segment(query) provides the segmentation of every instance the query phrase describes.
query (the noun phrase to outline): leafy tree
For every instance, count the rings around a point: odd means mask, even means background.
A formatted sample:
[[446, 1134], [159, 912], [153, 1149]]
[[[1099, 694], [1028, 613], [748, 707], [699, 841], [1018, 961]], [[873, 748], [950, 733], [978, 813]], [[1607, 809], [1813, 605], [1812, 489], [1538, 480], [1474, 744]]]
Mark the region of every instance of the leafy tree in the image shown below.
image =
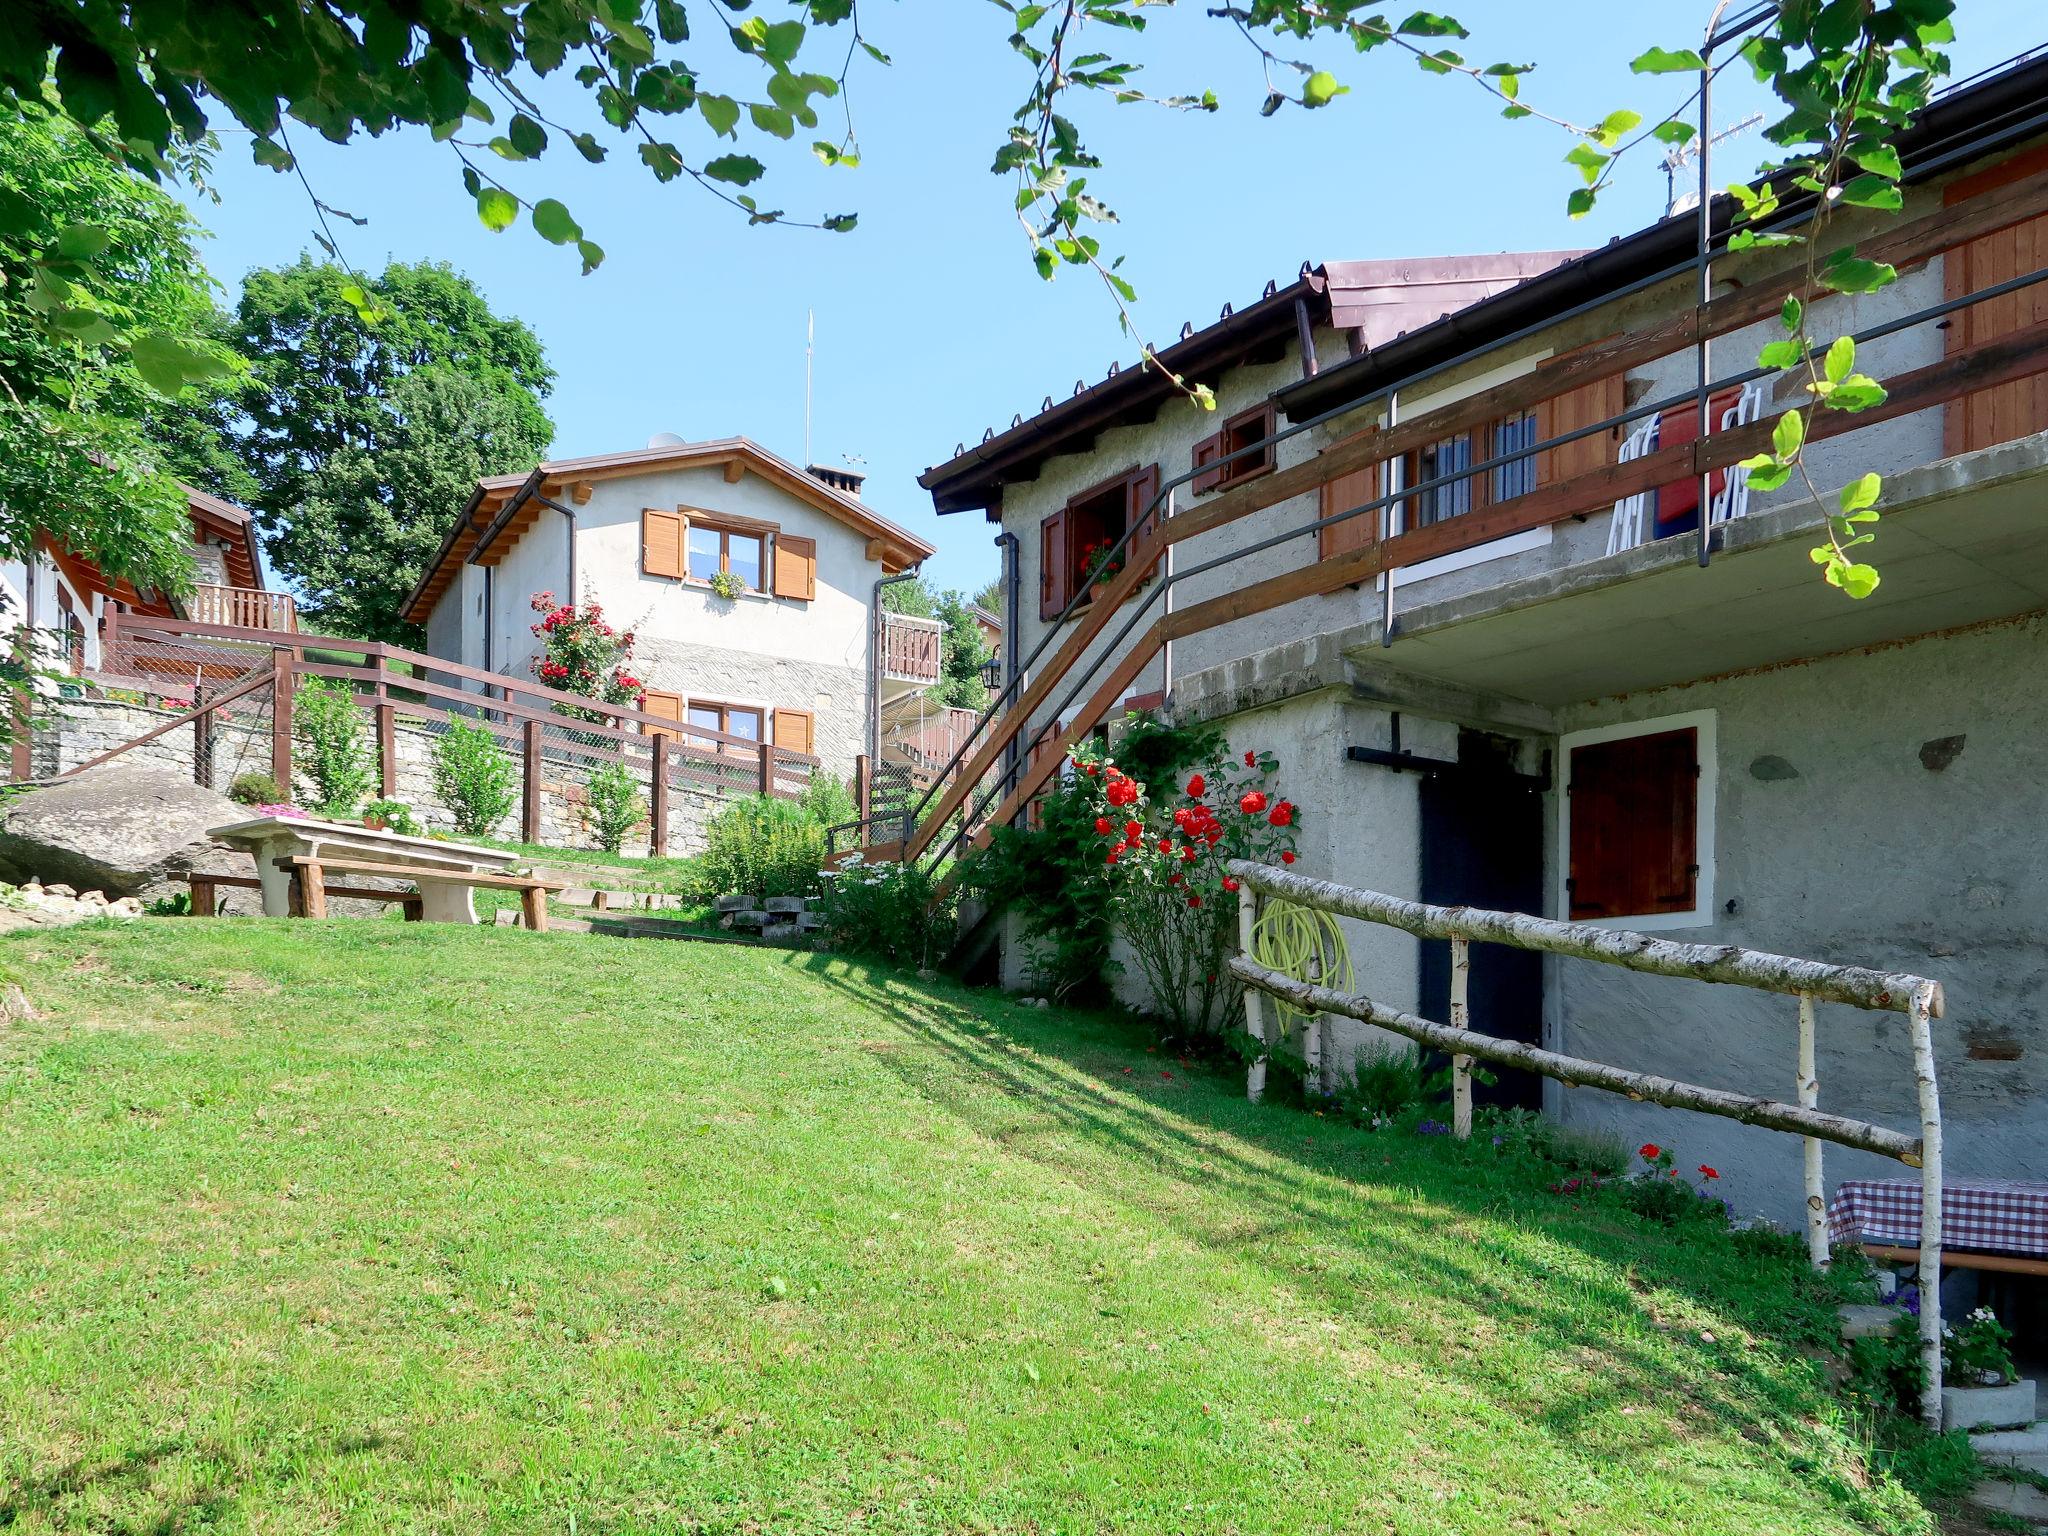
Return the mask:
[[921, 574], [909, 581], [895, 583], [882, 589], [884, 610], [908, 616], [940, 620], [945, 626], [941, 642], [941, 679], [925, 690], [925, 696], [941, 704], [978, 709], [986, 707], [988, 696], [978, 672], [991, 655], [964, 597], [959, 591], [934, 589]]
[[[694, 33], [687, 0], [547, 0], [547, 4], [394, 8], [354, 0], [253, 0], [227, 25], [203, 6], [15, 5], [0, 9], [0, 111], [40, 101], [50, 78], [66, 112], [146, 174], [164, 174], [182, 148], [202, 141], [211, 105], [223, 107], [251, 132], [252, 154], [281, 173], [295, 168], [286, 122], [308, 125], [336, 143], [406, 123], [428, 126], [448, 147], [480, 219], [494, 231], [516, 224], [524, 211], [543, 240], [575, 248], [587, 273], [604, 255], [558, 198], [529, 201], [498, 179], [498, 164], [532, 161], [563, 145], [601, 162], [622, 136], [662, 182], [689, 180], [755, 223], [787, 222], [756, 190], [769, 166], [750, 151], [793, 140], [800, 129], [827, 166], [860, 163], [852, 111], [827, 130], [821, 109], [844, 96], [856, 61], [887, 65], [887, 55], [863, 33], [856, 0], [805, 0], [795, 16], [700, 5]], [[1791, 192], [1817, 193], [1821, 207], [1897, 208], [1900, 164], [1894, 141], [1948, 70], [1954, 0], [1792, 0], [1744, 14], [1730, 29], [1743, 57], [1786, 105], [1785, 116], [1765, 130], [1774, 151], [1766, 190], [1744, 203], [1753, 226]], [[1008, 46], [1023, 63], [1024, 96], [991, 168], [1013, 184], [1012, 207], [1041, 277], [1077, 267], [1098, 276], [1129, 326], [1135, 290], [1101, 246], [1115, 212], [1088, 186], [1100, 163], [1073, 105], [1091, 98], [1214, 112], [1222, 102], [1212, 89], [1153, 94], [1128, 50], [1162, 8], [1156, 0], [991, 0], [1011, 26]], [[1246, 0], [1207, 9], [1204, 18], [1230, 27], [1254, 53], [1264, 91], [1260, 112], [1327, 109], [1351, 90], [1338, 73], [1345, 52], [1383, 53], [1475, 89], [1505, 116], [1534, 120], [1571, 142], [1563, 157], [1583, 182], [1568, 193], [1568, 211], [1582, 216], [1639, 144], [1683, 145], [1693, 135], [1685, 101], [1571, 118], [1530, 98], [1532, 64], [1474, 62], [1455, 46], [1470, 35], [1454, 16], [1420, 10], [1397, 22], [1352, 0]], [[1826, 250], [1824, 216], [1800, 238], [1753, 231], [1754, 243], [1810, 241], [1809, 288], [1868, 291], [1896, 275], [1849, 252]], [[1858, 596], [1875, 586], [1875, 572], [1846, 553], [1867, 538], [1870, 507], [1845, 501], [1829, 545], [1815, 553], [1834, 585]], [[570, 69], [587, 98], [582, 122], [560, 122], [527, 93], [529, 77]], [[1811, 385], [1845, 386], [1858, 402], [1880, 386], [1823, 366], [1801, 320], [1787, 314], [1796, 360]], [[1637, 74], [1703, 80], [1705, 45], [1648, 49], [1634, 62]], [[1759, 471], [1800, 473], [1803, 434], [1792, 427]], [[173, 379], [191, 355], [173, 344], [150, 349]], [[366, 315], [379, 312], [367, 284], [342, 285]], [[1214, 409], [1208, 386], [1176, 378], [1189, 397]], [[744, 79], [736, 84], [715, 66], [739, 54]], [[823, 216], [816, 227], [845, 231], [853, 214]], [[1730, 7], [1701, 3], [1710, 30]], [[57, 318], [76, 313], [67, 302], [52, 303]]]
[[364, 287], [375, 317], [369, 322], [343, 290], [354, 286], [338, 267], [303, 257], [291, 267], [250, 273], [229, 327], [230, 340], [250, 364], [247, 386], [220, 405], [218, 438], [240, 463], [273, 566], [301, 586], [309, 623], [356, 637], [404, 641], [418, 638], [399, 610], [481, 475], [523, 471], [543, 456], [554, 431], [541, 403], [554, 378], [538, 339], [522, 321], [497, 316], [470, 281], [442, 263], [393, 264]]
[[213, 284], [195, 251], [196, 225], [177, 201], [110, 161], [76, 126], [31, 101], [13, 115], [0, 114], [0, 557], [22, 559], [31, 553], [38, 528], [111, 574], [147, 586], [179, 591], [191, 581], [189, 521], [176, 476], [196, 472], [201, 442], [164, 419], [173, 406], [160, 391], [182, 389], [188, 350], [212, 374], [231, 371], [236, 359], [204, 334], [214, 321]]

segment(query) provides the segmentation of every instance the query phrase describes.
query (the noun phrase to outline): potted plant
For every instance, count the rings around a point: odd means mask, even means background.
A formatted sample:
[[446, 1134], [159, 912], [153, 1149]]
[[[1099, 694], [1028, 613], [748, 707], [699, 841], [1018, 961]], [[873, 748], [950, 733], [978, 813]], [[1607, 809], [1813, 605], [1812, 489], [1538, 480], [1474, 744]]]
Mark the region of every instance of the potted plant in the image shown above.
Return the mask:
[[2033, 1424], [2036, 1414], [2036, 1382], [2018, 1378], [2010, 1350], [2011, 1334], [1988, 1307], [1979, 1306], [1958, 1326], [1942, 1325], [1944, 1384], [1942, 1394], [1943, 1428], [1973, 1430], [2015, 1428]]
[[1083, 584], [1092, 591], [1106, 585], [1120, 573], [1124, 566], [1123, 558], [1114, 554], [1114, 542], [1105, 539], [1082, 547]]
[[733, 572], [721, 570], [713, 573], [708, 579], [708, 583], [713, 593], [719, 598], [730, 601], [735, 599], [746, 590], [745, 584], [741, 577]]
[[398, 799], [382, 798], [366, 802], [360, 810], [363, 827], [373, 830], [389, 830], [405, 836], [419, 836], [420, 826], [412, 807], [407, 803]]

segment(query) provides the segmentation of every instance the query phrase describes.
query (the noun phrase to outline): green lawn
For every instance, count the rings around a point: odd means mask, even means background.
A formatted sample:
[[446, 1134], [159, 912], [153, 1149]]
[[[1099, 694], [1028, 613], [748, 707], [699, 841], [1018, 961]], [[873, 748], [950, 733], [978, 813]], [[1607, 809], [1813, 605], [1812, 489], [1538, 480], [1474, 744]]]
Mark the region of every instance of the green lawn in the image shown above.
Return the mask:
[[1154, 1055], [1119, 1021], [1042, 1012], [809, 953], [410, 925], [159, 921], [0, 943], [44, 1017], [0, 1031], [0, 1525], [18, 1531], [1026, 1532], [1817, 1533], [1920, 1528], [1918, 1505], [1871, 1474], [1801, 1345], [1827, 1336], [1827, 1302], [1790, 1266], [1721, 1238], [1674, 1247], [1661, 1232], [1545, 1193], [1541, 1175], [1430, 1139], [1365, 1133], [1241, 1099], [1236, 1083]]

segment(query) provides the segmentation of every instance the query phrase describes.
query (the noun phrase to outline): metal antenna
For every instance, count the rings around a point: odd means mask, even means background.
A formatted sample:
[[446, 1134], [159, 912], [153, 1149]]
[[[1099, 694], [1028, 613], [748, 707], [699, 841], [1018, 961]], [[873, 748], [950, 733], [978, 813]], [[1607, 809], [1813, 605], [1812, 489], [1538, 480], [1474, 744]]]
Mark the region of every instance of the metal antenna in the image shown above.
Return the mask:
[[815, 329], [815, 309], [807, 311], [807, 320], [804, 410], [804, 462], [806, 466], [814, 462], [812, 447], [813, 360]]
[[[1678, 179], [1690, 162], [1700, 154], [1700, 138], [1696, 135], [1684, 144], [1670, 148], [1661, 163], [1667, 177], [1667, 217], [1695, 205], [1693, 199], [1696, 194], [1689, 194], [1682, 204], [1676, 189]], [[1711, 144], [1719, 144], [1756, 126], [1764, 120], [1764, 113], [1758, 112], [1713, 135]]]

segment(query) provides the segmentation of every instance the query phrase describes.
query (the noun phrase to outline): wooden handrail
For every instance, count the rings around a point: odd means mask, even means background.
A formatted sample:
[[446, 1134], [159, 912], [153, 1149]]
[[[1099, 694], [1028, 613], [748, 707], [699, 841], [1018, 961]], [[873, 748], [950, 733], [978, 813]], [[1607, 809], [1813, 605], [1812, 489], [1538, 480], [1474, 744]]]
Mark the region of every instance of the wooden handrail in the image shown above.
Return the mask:
[[[1007, 726], [992, 731], [906, 844], [908, 857], [920, 856], [1006, 748], [1030, 727], [1032, 718], [1107, 626], [1110, 618], [1151, 575], [1164, 550], [1311, 491], [1336, 478], [1395, 458], [1490, 421], [1529, 409], [1577, 388], [1655, 361], [1697, 341], [1740, 329], [1778, 313], [1785, 298], [1806, 288], [1804, 266], [1787, 268], [1703, 305], [1690, 307], [1657, 325], [1629, 332], [1537, 364], [1530, 372], [1387, 429], [1333, 444], [1314, 457], [1209, 497], [1202, 505], [1153, 521], [1148, 536], [1133, 541], [1123, 572], [1102, 590], [1016, 703]], [[2048, 171], [1999, 188], [1998, 195], [1941, 209], [1873, 236], [1859, 247], [1859, 254], [1905, 268], [2048, 211]], [[1662, 474], [1635, 487], [1642, 490], [1684, 478], [1675, 450], [1668, 449], [1617, 468], [1654, 465]], [[1712, 438], [1717, 455], [1724, 440], [1750, 442], [1726, 464], [1758, 452], [1760, 445], [1739, 430]], [[1439, 524], [1398, 537], [1402, 540], [1451, 525]], [[1534, 502], [1527, 496], [1502, 504], [1504, 509]], [[1478, 522], [1483, 512], [1454, 520]], [[1494, 530], [1473, 543], [1502, 536]]]

